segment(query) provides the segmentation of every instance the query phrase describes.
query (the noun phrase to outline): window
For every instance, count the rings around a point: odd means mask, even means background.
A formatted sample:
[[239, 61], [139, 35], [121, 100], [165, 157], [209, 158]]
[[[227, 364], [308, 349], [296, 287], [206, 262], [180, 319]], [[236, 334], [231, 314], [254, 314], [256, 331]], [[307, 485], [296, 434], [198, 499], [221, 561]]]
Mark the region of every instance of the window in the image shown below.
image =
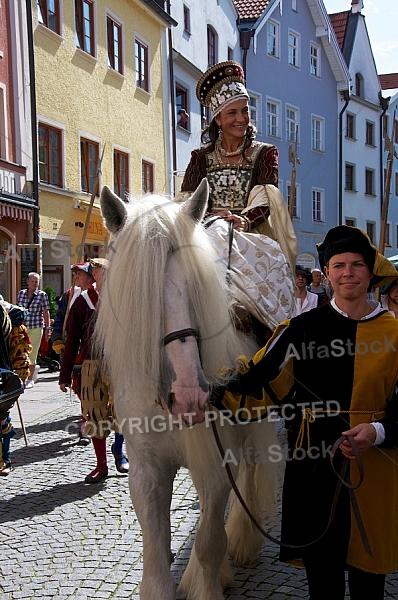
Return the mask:
[[[299, 218], [298, 201], [298, 187], [296, 184], [294, 191], [293, 202], [292, 213], [292, 217], [295, 218]], [[291, 185], [289, 182], [287, 185], [287, 198], [288, 206], [290, 201]]]
[[311, 133], [311, 146], [312, 150], [319, 151], [324, 151], [324, 134], [323, 136], [324, 128], [324, 120], [318, 117], [312, 116]]
[[38, 20], [41, 24], [55, 32], [55, 33], [60, 34], [60, 13], [59, 0], [37, 0], [38, 12]]
[[354, 166], [346, 163], [345, 168], [345, 189], [351, 191], [355, 191], [354, 184]]
[[294, 143], [296, 140], [296, 133], [298, 121], [298, 111], [290, 107], [286, 107], [286, 137], [287, 141]]
[[7, 98], [5, 86], [3, 87], [0, 82], [0, 158], [7, 160], [8, 152], [8, 144], [7, 121], [7, 116], [6, 108], [7, 110], [6, 98]]
[[357, 226], [354, 224], [356, 223], [355, 219], [347, 218], [345, 220], [345, 224], [348, 226], [353, 227]]
[[374, 195], [374, 171], [370, 169], [365, 169], [365, 194], [370, 195]]
[[115, 22], [112, 18], [108, 16], [107, 19], [107, 41], [108, 63], [108, 67], [120, 73], [123, 73], [122, 50], [122, 29], [121, 25]]
[[374, 146], [374, 123], [367, 121], [366, 124], [366, 144], [372, 146]]
[[154, 165], [148, 161], [142, 160], [142, 193], [154, 193]]
[[395, 172], [395, 196], [397, 196], [398, 198], [398, 172]]
[[114, 191], [120, 198], [125, 199], [129, 192], [129, 156], [125, 153], [118, 150], [114, 150]]
[[279, 135], [279, 105], [275, 102], [267, 100], [267, 136], [278, 137]]
[[372, 222], [366, 222], [366, 232], [370, 239], [372, 243], [374, 243], [375, 231], [375, 224]]
[[135, 41], [135, 62], [136, 84], [137, 87], [149, 92], [149, 78], [148, 55], [148, 46], [141, 41], [136, 38]]
[[279, 28], [277, 23], [271, 21], [267, 21], [267, 51], [268, 55], [275, 57], [279, 57]]
[[75, 15], [76, 37], [76, 46], [94, 57], [94, 6], [92, 0], [75, 0]]
[[228, 47], [227, 56], [228, 56], [228, 60], [233, 60], [233, 49], [230, 47]]
[[185, 4], [183, 7], [183, 16], [184, 28], [184, 32], [189, 34], [191, 33], [190, 22], [190, 10]]
[[207, 37], [208, 59], [208, 67], [209, 67], [217, 63], [217, 35], [215, 31], [212, 27], [208, 26], [207, 29]]
[[260, 117], [261, 119], [261, 111], [260, 100], [259, 96], [249, 93], [249, 109], [250, 119], [253, 124], [256, 128], [259, 133], [261, 129]]
[[358, 72], [355, 76], [355, 92], [357, 96], [362, 97], [363, 97], [364, 92], [363, 87], [363, 78], [361, 74], [359, 73]]
[[39, 136], [39, 176], [41, 182], [54, 185], [54, 186], [63, 187], [62, 160], [62, 131], [46, 124], [40, 123], [38, 132]]
[[289, 31], [288, 38], [288, 63], [293, 66], [298, 67], [299, 65], [299, 36], [293, 32]]
[[347, 113], [346, 116], [346, 138], [355, 139], [354, 135], [355, 133], [355, 117], [353, 114]]
[[177, 121], [177, 125], [185, 129], [188, 129], [188, 121], [189, 117], [188, 106], [188, 94], [187, 90], [178, 84], [176, 86], [176, 99]]
[[97, 196], [99, 193], [99, 185], [96, 190], [97, 174], [99, 163], [99, 144], [90, 140], [81, 138], [80, 144], [81, 154], [81, 188], [83, 192], [92, 193], [95, 191]]
[[317, 189], [313, 189], [312, 192], [312, 217], [313, 221], [322, 221], [322, 201], [323, 193], [322, 191]]
[[319, 46], [315, 45], [315, 44], [311, 43], [310, 52], [310, 74], [316, 77], [320, 77], [320, 50]]
[[386, 223], [385, 234], [385, 246], [391, 247], [391, 230], [390, 223]]
[[397, 144], [398, 144], [398, 120], [395, 120], [395, 130], [394, 143]]

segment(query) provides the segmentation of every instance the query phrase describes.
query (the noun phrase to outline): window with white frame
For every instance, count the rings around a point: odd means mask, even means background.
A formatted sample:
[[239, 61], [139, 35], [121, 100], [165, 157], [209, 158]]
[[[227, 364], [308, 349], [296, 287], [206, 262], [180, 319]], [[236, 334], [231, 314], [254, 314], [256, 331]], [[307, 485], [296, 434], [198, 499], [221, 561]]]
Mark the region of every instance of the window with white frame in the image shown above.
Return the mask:
[[[294, 195], [292, 199], [293, 200], [292, 213], [292, 217], [295, 218], [300, 218], [299, 207], [299, 198], [298, 187], [296, 184], [294, 190]], [[287, 199], [288, 207], [290, 202], [291, 187], [291, 183], [287, 182]]]
[[293, 32], [294, 31], [289, 31], [288, 36], [288, 63], [292, 66], [299, 67], [299, 35]]
[[94, 22], [94, 2], [91, 0], [75, 0], [75, 16], [76, 38], [76, 46], [80, 49], [93, 56], [95, 56], [95, 45]]
[[184, 3], [183, 8], [183, 12], [184, 32], [190, 35], [191, 31], [190, 12], [190, 10]]
[[122, 28], [121, 24], [115, 21], [111, 16], [107, 15], [107, 45], [108, 67], [122, 74], [123, 72], [123, 64], [122, 41]]
[[295, 143], [296, 139], [296, 134], [298, 123], [298, 110], [288, 106], [286, 108], [286, 140], [289, 142]]
[[60, 11], [59, 0], [37, 0], [38, 14], [38, 22], [40, 23], [49, 29], [60, 35]]
[[136, 86], [148, 92], [149, 92], [149, 50], [148, 46], [145, 42], [140, 39], [136, 37], [135, 40], [135, 64]]
[[320, 77], [320, 48], [317, 44], [311, 43], [310, 50], [310, 74], [316, 77]]
[[271, 100], [267, 100], [267, 110], [266, 114], [267, 118], [267, 135], [273, 137], [279, 137], [279, 103]]
[[267, 51], [268, 55], [275, 57], [279, 57], [279, 28], [278, 24], [272, 21], [267, 21]]
[[260, 96], [256, 94], [249, 92], [249, 109], [250, 119], [253, 124], [256, 128], [259, 133], [261, 132], [261, 107]]
[[311, 121], [311, 146], [312, 150], [319, 151], [319, 152], [324, 151], [324, 120], [321, 118], [316, 116], [312, 116]]
[[385, 234], [385, 246], [391, 247], [391, 225], [390, 223], [386, 223]]
[[398, 198], [398, 172], [395, 172], [395, 196], [397, 196]]
[[366, 221], [366, 232], [370, 239], [373, 244], [375, 240], [375, 223], [373, 222]]
[[323, 190], [312, 188], [312, 220], [314, 221], [321, 222], [323, 219]]

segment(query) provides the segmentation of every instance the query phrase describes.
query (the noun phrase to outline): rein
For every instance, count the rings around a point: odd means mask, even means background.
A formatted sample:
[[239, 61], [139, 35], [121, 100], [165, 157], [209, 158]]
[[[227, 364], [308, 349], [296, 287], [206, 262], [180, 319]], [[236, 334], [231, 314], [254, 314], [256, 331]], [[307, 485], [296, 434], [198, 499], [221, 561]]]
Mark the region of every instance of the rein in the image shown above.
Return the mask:
[[[236, 484], [229, 463], [224, 464], [226, 471], [233, 490], [246, 513], [254, 525], [266, 539], [282, 547], [293, 549], [298, 549], [310, 546], [318, 542], [326, 535], [332, 524], [335, 515], [337, 503], [343, 485], [348, 488], [354, 514], [365, 550], [372, 557], [373, 557], [355, 496], [354, 491], [362, 484], [364, 476], [363, 464], [355, 439], [351, 436], [342, 436], [334, 443], [331, 453], [331, 463], [333, 471], [335, 472], [339, 479], [334, 496], [328, 523], [326, 529], [318, 538], [307, 544], [301, 545], [288, 544], [279, 540], [266, 531], [258, 522], [250, 511]], [[349, 460], [344, 457], [342, 467], [340, 473], [336, 471], [333, 460], [337, 449], [344, 440], [348, 440], [352, 448], [358, 465], [359, 475], [359, 480], [356, 485], [352, 484], [350, 478], [348, 471], [348, 466]], [[214, 421], [210, 421], [217, 446], [224, 463], [225, 453]]]

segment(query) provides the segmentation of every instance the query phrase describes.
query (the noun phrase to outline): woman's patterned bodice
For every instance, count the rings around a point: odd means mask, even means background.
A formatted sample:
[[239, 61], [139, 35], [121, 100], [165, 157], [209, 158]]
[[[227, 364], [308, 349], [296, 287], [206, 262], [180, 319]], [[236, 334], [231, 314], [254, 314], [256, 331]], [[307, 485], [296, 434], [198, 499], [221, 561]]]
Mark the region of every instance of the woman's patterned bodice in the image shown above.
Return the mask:
[[246, 207], [251, 189], [258, 184], [278, 184], [278, 156], [276, 147], [254, 141], [251, 146], [252, 150], [249, 159], [242, 158], [241, 162], [237, 164], [227, 164], [222, 162], [217, 150], [206, 153], [200, 150], [193, 151], [191, 160], [186, 171], [181, 191], [194, 191], [203, 177], [207, 177], [210, 189], [209, 202], [209, 212], [216, 212], [227, 209], [239, 213]]

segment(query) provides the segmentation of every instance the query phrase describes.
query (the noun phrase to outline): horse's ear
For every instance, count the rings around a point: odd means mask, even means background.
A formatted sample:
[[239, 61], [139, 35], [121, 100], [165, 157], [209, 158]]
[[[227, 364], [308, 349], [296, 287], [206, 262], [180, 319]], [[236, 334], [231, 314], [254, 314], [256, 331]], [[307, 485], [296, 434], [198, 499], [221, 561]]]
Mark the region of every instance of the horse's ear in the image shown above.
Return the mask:
[[198, 222], [202, 220], [206, 212], [208, 202], [209, 192], [209, 185], [207, 179], [204, 177], [198, 187], [190, 198], [184, 202], [182, 209], [189, 217]]
[[126, 207], [124, 203], [117, 195], [112, 192], [108, 186], [102, 188], [100, 200], [101, 211], [106, 227], [111, 233], [115, 233], [123, 227], [127, 214]]

